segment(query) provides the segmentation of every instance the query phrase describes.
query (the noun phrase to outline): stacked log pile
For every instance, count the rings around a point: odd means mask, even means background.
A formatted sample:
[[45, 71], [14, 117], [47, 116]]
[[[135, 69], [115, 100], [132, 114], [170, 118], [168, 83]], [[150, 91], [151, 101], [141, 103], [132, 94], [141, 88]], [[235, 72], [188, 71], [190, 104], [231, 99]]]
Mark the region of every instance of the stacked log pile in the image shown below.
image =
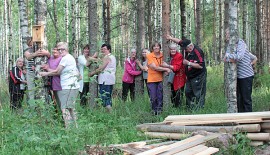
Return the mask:
[[217, 152], [220, 150], [217, 148], [204, 146], [206, 142], [214, 139], [219, 135], [215, 134], [212, 134], [214, 135], [206, 136], [198, 135], [190, 137], [181, 141], [169, 141], [160, 143], [150, 144], [146, 144], [148, 143], [144, 141], [142, 142], [135, 142], [133, 143], [114, 145], [110, 147], [116, 147], [124, 152], [125, 155], [209, 155]]
[[270, 111], [265, 112], [238, 113], [211, 114], [189, 115], [171, 115], [165, 118], [164, 122], [156, 123], [149, 123], [138, 125], [137, 128], [142, 131], [147, 135], [154, 138], [180, 139], [187, 136], [187, 134], [194, 132], [203, 130], [204, 131], [218, 133], [230, 133], [234, 134], [240, 132], [244, 132], [251, 141], [250, 145], [256, 146], [261, 145], [265, 142], [270, 142]]

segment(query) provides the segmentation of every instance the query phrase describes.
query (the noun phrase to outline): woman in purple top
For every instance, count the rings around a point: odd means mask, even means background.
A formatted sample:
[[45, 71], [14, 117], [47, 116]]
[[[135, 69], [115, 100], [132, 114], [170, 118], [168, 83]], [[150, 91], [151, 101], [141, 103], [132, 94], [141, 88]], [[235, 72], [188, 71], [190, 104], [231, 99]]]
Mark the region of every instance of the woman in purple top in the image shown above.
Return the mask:
[[[48, 61], [48, 67], [51, 69], [56, 69], [58, 66], [62, 58], [61, 54], [57, 50], [57, 48], [53, 48], [52, 55]], [[52, 80], [50, 81], [52, 81], [51, 86], [52, 86], [51, 88], [53, 92], [53, 96], [54, 96], [59, 107], [60, 105], [59, 97], [58, 97], [56, 92], [60, 90], [62, 90], [60, 82], [60, 75], [54, 75], [56, 76], [52, 76]]]

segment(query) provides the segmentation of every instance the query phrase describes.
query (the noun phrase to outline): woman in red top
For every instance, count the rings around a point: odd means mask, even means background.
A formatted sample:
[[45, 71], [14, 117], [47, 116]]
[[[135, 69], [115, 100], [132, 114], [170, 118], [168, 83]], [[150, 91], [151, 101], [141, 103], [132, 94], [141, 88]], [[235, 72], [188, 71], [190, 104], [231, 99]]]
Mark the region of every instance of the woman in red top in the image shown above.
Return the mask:
[[183, 63], [183, 55], [179, 52], [177, 51], [177, 47], [174, 43], [169, 46], [171, 59], [170, 65], [164, 62], [163, 65], [163, 66], [172, 70], [175, 74], [174, 78], [173, 83], [171, 86], [172, 94], [172, 100], [174, 107], [178, 107], [181, 106], [183, 96], [184, 88], [186, 80], [185, 69]]

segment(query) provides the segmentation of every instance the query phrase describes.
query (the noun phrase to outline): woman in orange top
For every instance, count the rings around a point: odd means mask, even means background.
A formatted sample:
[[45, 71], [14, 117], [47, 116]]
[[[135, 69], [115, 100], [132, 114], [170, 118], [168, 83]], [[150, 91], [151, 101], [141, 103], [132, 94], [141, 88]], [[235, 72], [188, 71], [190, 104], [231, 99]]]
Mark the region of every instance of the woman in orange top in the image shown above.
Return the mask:
[[152, 110], [154, 113], [154, 115], [157, 115], [161, 113], [162, 112], [163, 102], [163, 83], [162, 85], [163, 77], [163, 72], [167, 72], [168, 74], [171, 70], [169, 68], [161, 67], [161, 66], [163, 62], [163, 55], [160, 50], [161, 48], [161, 44], [156, 42], [152, 45], [151, 50], [153, 51], [149, 54], [147, 56], [148, 73], [147, 84], [149, 91], [150, 95], [150, 99]]

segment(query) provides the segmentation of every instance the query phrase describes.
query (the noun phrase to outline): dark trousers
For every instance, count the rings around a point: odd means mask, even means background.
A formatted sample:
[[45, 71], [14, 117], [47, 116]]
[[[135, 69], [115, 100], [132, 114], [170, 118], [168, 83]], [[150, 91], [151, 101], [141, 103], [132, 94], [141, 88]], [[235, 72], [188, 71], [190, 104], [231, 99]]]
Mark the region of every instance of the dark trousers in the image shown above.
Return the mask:
[[172, 92], [171, 97], [171, 102], [173, 103], [173, 107], [177, 108], [180, 107], [181, 107], [182, 103], [183, 95], [184, 91], [184, 87], [179, 88], [178, 90], [174, 90], [173, 87], [173, 85], [171, 85], [171, 94]]
[[11, 109], [15, 109], [14, 110], [22, 107], [22, 103], [24, 95], [24, 91], [20, 90], [21, 91], [14, 92], [10, 92], [10, 105]]
[[102, 98], [103, 106], [105, 107], [110, 105], [111, 107], [112, 105], [112, 95], [113, 85], [111, 85], [99, 84], [99, 93], [101, 100]]
[[156, 115], [157, 114], [161, 112], [163, 107], [163, 86], [162, 82], [151, 82], [147, 84], [148, 88], [149, 88], [150, 98], [151, 105], [153, 113], [154, 111]]
[[238, 78], [237, 81], [237, 102], [238, 112], [252, 112], [252, 100], [251, 96], [252, 92], [253, 76], [249, 77], [241, 79]]
[[89, 82], [84, 82], [83, 85], [83, 89], [81, 93], [80, 91], [80, 105], [85, 106], [86, 106], [87, 102], [87, 96], [88, 94], [86, 93], [89, 93]]
[[135, 91], [135, 83], [129, 83], [123, 82], [122, 85], [122, 100], [125, 102], [127, 99], [128, 92], [130, 92], [130, 98], [132, 102], [134, 101]]
[[207, 73], [205, 72], [206, 73], [201, 73], [201, 74], [191, 79], [187, 79], [185, 90], [186, 100], [186, 104], [188, 109], [191, 110], [198, 110], [199, 108], [203, 108], [205, 103], [206, 87], [206, 81]]

